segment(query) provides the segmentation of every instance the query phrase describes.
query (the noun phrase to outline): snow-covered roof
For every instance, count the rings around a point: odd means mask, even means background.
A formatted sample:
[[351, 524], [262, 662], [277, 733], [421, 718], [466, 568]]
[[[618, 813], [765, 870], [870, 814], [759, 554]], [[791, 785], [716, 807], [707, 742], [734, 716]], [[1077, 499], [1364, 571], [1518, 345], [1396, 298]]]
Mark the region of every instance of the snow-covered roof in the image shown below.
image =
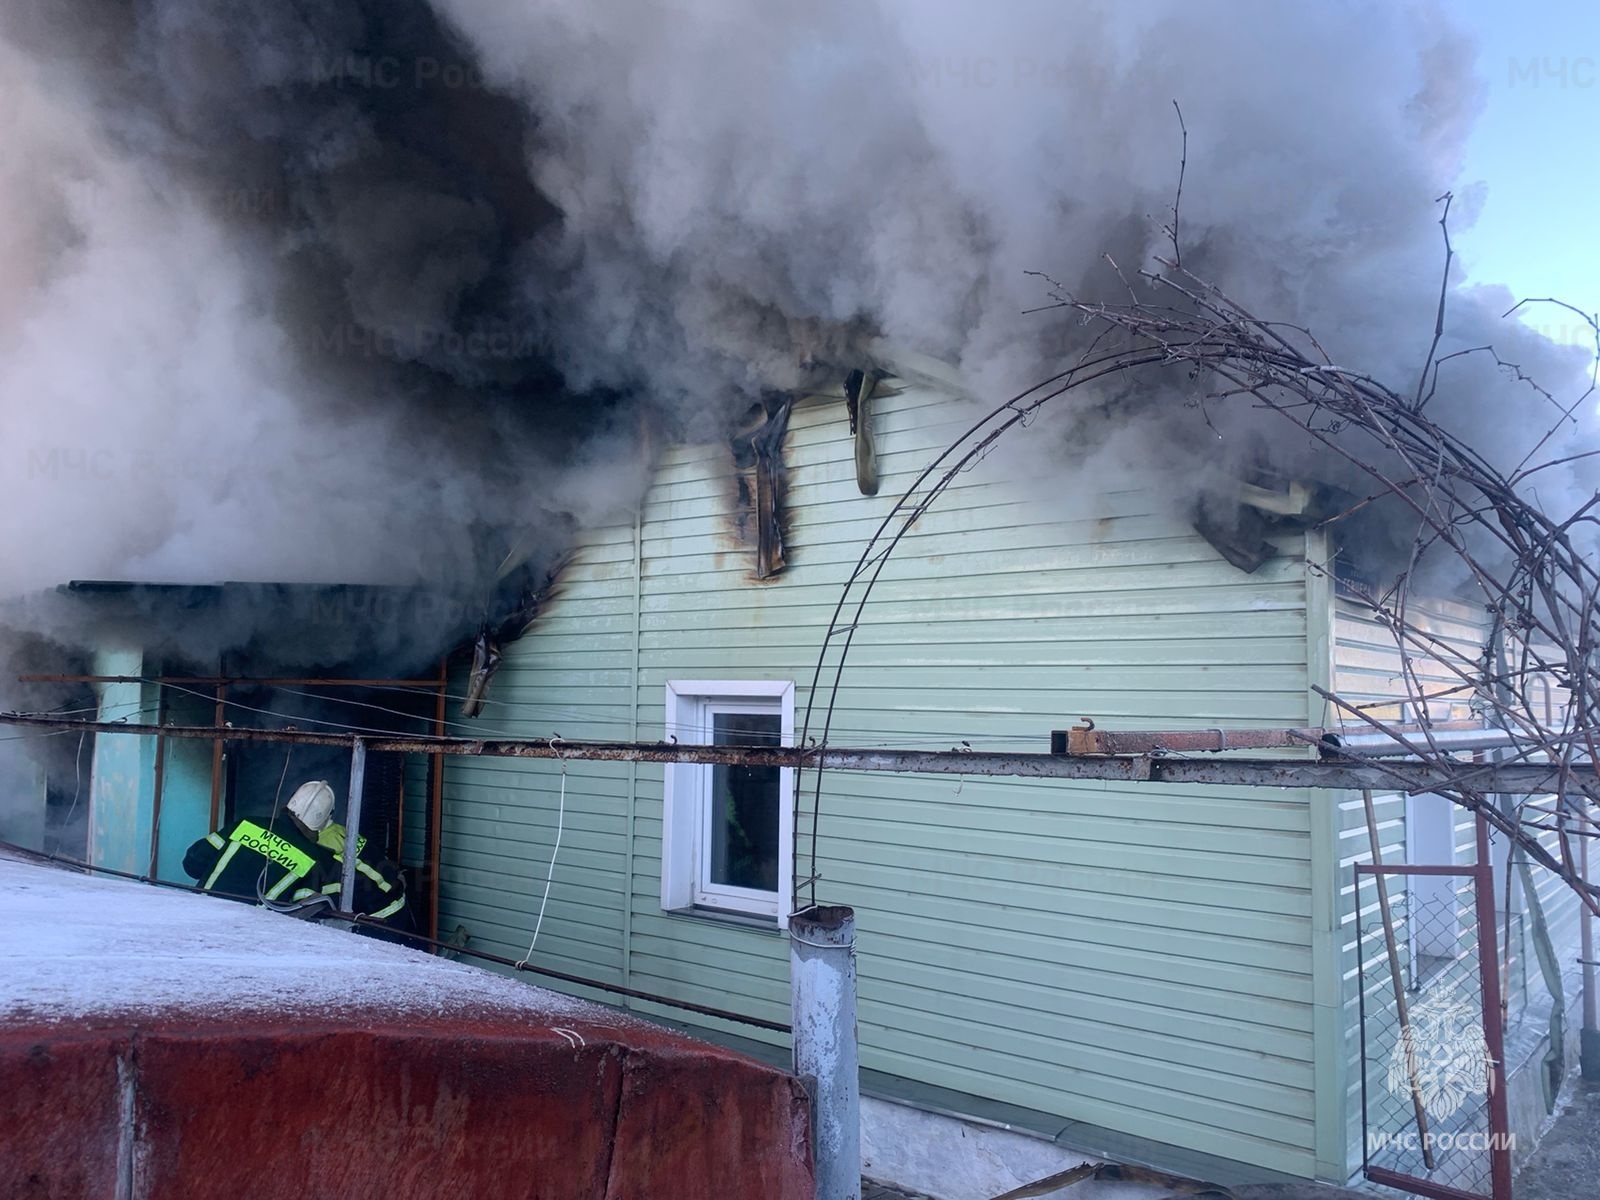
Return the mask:
[[642, 1025], [615, 1011], [473, 967], [231, 901], [83, 874], [0, 855], [0, 1026], [104, 1018], [251, 1015], [406, 1019], [494, 1014], [544, 1024], [558, 1018], [617, 1027]]

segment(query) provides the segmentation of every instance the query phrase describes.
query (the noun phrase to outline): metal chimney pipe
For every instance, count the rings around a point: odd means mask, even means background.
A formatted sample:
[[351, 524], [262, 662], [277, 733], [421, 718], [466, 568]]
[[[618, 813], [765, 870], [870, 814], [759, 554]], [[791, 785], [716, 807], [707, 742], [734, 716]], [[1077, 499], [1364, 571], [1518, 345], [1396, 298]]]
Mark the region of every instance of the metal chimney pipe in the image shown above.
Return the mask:
[[790, 916], [793, 1054], [795, 1073], [812, 1097], [816, 1200], [859, 1200], [861, 1181], [859, 1069], [856, 1010], [857, 982], [853, 909], [843, 906], [818, 906]]

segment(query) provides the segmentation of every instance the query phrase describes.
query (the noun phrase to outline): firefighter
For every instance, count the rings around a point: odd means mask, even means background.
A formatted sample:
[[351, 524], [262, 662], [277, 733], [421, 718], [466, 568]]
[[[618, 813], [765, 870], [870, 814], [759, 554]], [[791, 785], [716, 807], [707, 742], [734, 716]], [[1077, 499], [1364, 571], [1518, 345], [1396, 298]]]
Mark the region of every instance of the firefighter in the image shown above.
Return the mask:
[[302, 785], [288, 801], [288, 821], [240, 819], [226, 837], [215, 831], [190, 846], [183, 862], [185, 872], [200, 883], [200, 889], [235, 899], [273, 905], [300, 903], [324, 894], [329, 879], [337, 879], [337, 865], [316, 839], [316, 830], [327, 824], [333, 807], [333, 792], [326, 782], [315, 781]]
[[330, 897], [341, 909], [381, 921], [387, 928], [400, 932], [414, 932], [415, 928], [405, 895], [403, 878], [397, 866], [383, 858], [372, 862], [365, 854], [366, 837], [358, 835], [354, 903], [348, 906], [339, 903], [347, 834], [345, 826], [329, 821], [317, 832], [319, 847], [333, 856], [334, 878], [321, 889], [323, 894]]
[[[358, 840], [354, 902], [348, 906], [341, 900], [346, 828], [332, 820], [333, 791], [324, 780], [303, 786], [290, 801], [289, 810], [301, 827], [315, 838], [319, 852], [329, 858], [330, 868], [316, 882], [317, 891], [339, 909], [381, 921], [386, 927], [401, 932], [414, 932], [414, 926], [406, 901], [403, 879], [398, 868], [385, 860], [373, 861], [364, 856], [367, 839], [363, 836]], [[302, 793], [309, 793], [305, 802], [300, 804]]]

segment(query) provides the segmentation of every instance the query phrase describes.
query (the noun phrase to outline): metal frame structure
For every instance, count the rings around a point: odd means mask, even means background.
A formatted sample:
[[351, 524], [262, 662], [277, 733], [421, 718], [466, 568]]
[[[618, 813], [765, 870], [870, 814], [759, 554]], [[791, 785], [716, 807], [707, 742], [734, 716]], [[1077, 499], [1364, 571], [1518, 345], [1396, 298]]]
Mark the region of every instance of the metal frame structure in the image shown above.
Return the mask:
[[[1477, 927], [1478, 971], [1480, 975], [1483, 1032], [1489, 1058], [1489, 1076], [1486, 1080], [1491, 1190], [1488, 1196], [1372, 1164], [1368, 1123], [1369, 1096], [1366, 1044], [1367, 1018], [1364, 987], [1359, 990], [1361, 1021], [1362, 1160], [1364, 1176], [1373, 1182], [1437, 1200], [1512, 1200], [1512, 1165], [1506, 1085], [1503, 1012], [1497, 959], [1494, 878], [1489, 856], [1487, 822], [1480, 816], [1476, 823], [1476, 863], [1465, 866], [1399, 864], [1393, 865], [1356, 864], [1353, 873], [1358, 895], [1361, 878], [1370, 876], [1378, 883], [1381, 902], [1384, 898], [1383, 883], [1388, 877], [1441, 876], [1471, 880], [1474, 893], [1473, 918]], [[1434, 1165], [1427, 1139], [1428, 1132], [1419, 1097], [1415, 1106], [1425, 1160], [1430, 1170]]]
[[[216, 830], [221, 822], [224, 787], [223, 773], [226, 742], [245, 740], [296, 741], [306, 744], [318, 744], [307, 738], [255, 738], [255, 731], [226, 724], [227, 696], [229, 686], [328, 688], [406, 688], [434, 694], [434, 710], [431, 719], [434, 736], [442, 739], [446, 725], [448, 658], [442, 658], [435, 679], [212, 676], [142, 676], [74, 674], [30, 674], [18, 676], [18, 682], [33, 684], [146, 684], [215, 688], [214, 720], [207, 737], [212, 741], [209, 829]], [[428, 904], [429, 937], [438, 937], [438, 886], [442, 840], [440, 830], [442, 815], [443, 763], [441, 755], [430, 752], [428, 816], [424, 851]], [[184, 728], [164, 723], [165, 701], [163, 697], [156, 724], [133, 727], [101, 722], [99, 728], [85, 726], [84, 732], [121, 732], [146, 734], [157, 738], [149, 874], [155, 877], [164, 773], [166, 738], [195, 736]], [[404, 804], [400, 805], [396, 836], [403, 848]], [[346, 821], [353, 838], [356, 822]], [[334, 743], [354, 747], [353, 741]], [[353, 854], [348, 861], [353, 871]]]

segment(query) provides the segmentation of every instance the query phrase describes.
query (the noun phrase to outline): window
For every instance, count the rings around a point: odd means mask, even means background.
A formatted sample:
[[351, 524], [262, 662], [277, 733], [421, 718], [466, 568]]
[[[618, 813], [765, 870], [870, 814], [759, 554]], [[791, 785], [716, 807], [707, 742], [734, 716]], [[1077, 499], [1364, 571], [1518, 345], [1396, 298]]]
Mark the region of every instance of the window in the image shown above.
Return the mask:
[[[786, 927], [791, 886], [793, 770], [788, 768], [669, 763], [665, 773], [662, 902], [664, 909], [730, 913], [774, 919]], [[793, 684], [786, 681], [669, 681], [666, 688], [666, 736], [681, 743], [764, 746], [793, 745]]]

